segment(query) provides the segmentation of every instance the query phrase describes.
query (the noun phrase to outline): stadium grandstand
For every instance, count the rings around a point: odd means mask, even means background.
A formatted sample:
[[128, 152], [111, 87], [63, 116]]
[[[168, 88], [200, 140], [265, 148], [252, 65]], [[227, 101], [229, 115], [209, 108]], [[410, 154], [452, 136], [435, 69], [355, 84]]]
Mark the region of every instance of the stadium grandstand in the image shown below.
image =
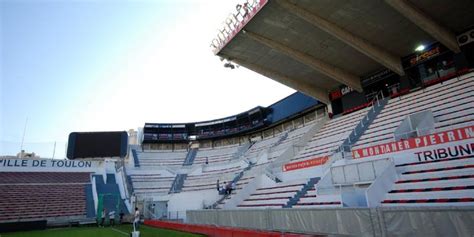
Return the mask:
[[146, 225], [213, 236], [474, 236], [474, 137], [474, 2], [469, 0], [442, 1], [388, 0], [381, 1], [277, 0], [250, 0], [237, 5], [211, 44], [214, 54], [228, 65], [239, 65], [298, 90], [287, 97], [268, 106], [258, 106], [228, 117], [185, 123], [146, 122], [139, 131], [129, 131], [126, 152], [115, 157], [62, 160], [0, 158], [0, 226], [6, 230], [13, 230], [26, 223], [33, 229], [49, 226], [94, 223], [102, 208], [128, 214], [138, 207]]

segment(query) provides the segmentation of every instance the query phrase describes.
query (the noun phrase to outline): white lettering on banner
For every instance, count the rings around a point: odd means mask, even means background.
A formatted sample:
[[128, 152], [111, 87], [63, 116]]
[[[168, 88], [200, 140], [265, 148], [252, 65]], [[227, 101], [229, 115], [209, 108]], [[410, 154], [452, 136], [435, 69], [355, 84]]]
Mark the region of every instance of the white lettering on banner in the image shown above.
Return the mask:
[[50, 160], [42, 159], [44, 160], [38, 159], [0, 159], [0, 167], [46, 167], [69, 168], [92, 168], [92, 161], [88, 161], [66, 160]]
[[351, 150], [354, 158], [362, 158], [370, 156], [387, 154], [391, 153], [404, 151], [406, 150], [424, 147], [428, 146], [432, 146], [445, 143], [459, 141], [474, 138], [474, 126], [470, 126], [451, 130], [423, 136], [395, 142], [386, 143], [364, 148], [356, 149]]
[[341, 91], [342, 95], [348, 94], [349, 93], [353, 91], [353, 88], [349, 87], [350, 86], [346, 86], [342, 88]]

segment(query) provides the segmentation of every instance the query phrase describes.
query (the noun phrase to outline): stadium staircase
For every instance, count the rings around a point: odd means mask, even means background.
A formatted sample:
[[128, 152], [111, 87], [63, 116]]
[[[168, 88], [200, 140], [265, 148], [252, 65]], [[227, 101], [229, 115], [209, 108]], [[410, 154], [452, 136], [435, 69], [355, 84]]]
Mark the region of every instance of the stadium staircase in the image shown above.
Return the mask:
[[134, 193], [134, 188], [131, 176], [130, 175], [126, 175], [126, 180], [128, 188], [130, 193]]
[[287, 132], [283, 135], [282, 135], [278, 141], [269, 147], [271, 148], [279, 146], [284, 141], [288, 138], [288, 132]]
[[197, 155], [198, 148], [191, 148], [188, 152], [184, 162], [183, 161], [183, 166], [189, 166], [193, 164], [195, 157], [196, 159], [196, 153]]
[[360, 121], [343, 142], [335, 152], [342, 152], [349, 155], [351, 154], [351, 148], [359, 139], [363, 135], [370, 125], [380, 113], [388, 102], [389, 98], [383, 98], [383, 95], [379, 92], [372, 102], [372, 107], [364, 117]]
[[94, 205], [94, 201], [92, 189], [92, 184], [87, 184], [85, 188], [86, 194], [86, 217], [89, 218], [95, 218], [96, 214], [95, 208]]
[[237, 152], [233, 154], [232, 159], [233, 160], [239, 159], [241, 156], [245, 154], [245, 152], [247, 152], [253, 144], [254, 143], [247, 143], [247, 144], [240, 146]]
[[[102, 175], [94, 175], [98, 197], [103, 196], [103, 207], [107, 209], [107, 213], [111, 210], [115, 210], [119, 212], [122, 210], [126, 214], [128, 214], [128, 210], [125, 204], [123, 199], [121, 197], [119, 188], [116, 182], [114, 174], [107, 174], [107, 182], [104, 182]], [[116, 201], [118, 197], [119, 201]]]
[[304, 185], [302, 189], [295, 194], [287, 203], [287, 204], [282, 207], [285, 208], [292, 208], [293, 206], [293, 205], [297, 204], [299, 200], [307, 194], [308, 190], [309, 190], [315, 187], [315, 184], [321, 179], [318, 177], [314, 178], [312, 178]]
[[187, 177], [187, 174], [177, 174], [174, 180], [170, 189], [169, 193], [177, 193], [181, 192], [182, 188], [183, 188], [184, 182]]
[[[221, 209], [222, 207], [228, 199], [230, 199], [232, 195], [236, 194], [236, 190], [232, 190], [232, 193], [223, 195], [223, 196], [209, 207], [211, 209]], [[237, 184], [247, 171], [251, 170], [255, 165], [254, 163], [249, 163], [249, 166], [248, 166], [237, 175], [233, 178], [232, 182]]]
[[288, 146], [284, 152], [274, 159], [273, 159], [271, 163], [266, 167], [265, 172], [267, 176], [276, 182], [279, 182], [274, 174], [280, 172], [282, 165], [289, 162], [305, 147], [306, 147], [315, 134], [321, 131], [321, 130], [328, 121], [328, 116], [321, 118], [316, 122], [311, 127], [308, 131], [290, 146]]
[[132, 149], [132, 154], [134, 162], [134, 166], [136, 167], [140, 167], [140, 165], [137, 152], [136, 149]]

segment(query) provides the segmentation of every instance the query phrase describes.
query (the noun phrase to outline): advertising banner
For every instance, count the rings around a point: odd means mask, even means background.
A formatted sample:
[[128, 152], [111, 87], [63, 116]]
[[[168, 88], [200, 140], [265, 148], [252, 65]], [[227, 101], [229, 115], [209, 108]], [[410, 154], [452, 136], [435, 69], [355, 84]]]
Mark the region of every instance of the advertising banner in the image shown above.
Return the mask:
[[463, 128], [454, 129], [432, 134], [409, 139], [386, 143], [358, 149], [353, 149], [352, 154], [354, 159], [380, 156], [389, 157], [389, 156], [394, 157], [402, 156], [406, 157], [405, 162], [395, 160], [396, 163], [415, 162], [465, 156], [470, 155], [474, 155], [474, 126], [461, 127]]
[[318, 166], [325, 164], [329, 158], [328, 156], [323, 156], [325, 157], [319, 157], [301, 161], [289, 163], [284, 165], [283, 168], [283, 170], [284, 172], [289, 171], [307, 168], [311, 167]]

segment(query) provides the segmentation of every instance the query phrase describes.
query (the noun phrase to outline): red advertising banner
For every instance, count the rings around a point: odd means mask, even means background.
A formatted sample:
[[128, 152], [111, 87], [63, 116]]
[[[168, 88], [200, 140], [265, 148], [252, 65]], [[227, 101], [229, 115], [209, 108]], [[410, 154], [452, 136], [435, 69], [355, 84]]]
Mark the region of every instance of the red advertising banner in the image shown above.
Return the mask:
[[465, 127], [441, 132], [433, 134], [422, 136], [416, 138], [412, 138], [395, 142], [386, 143], [359, 149], [353, 149], [352, 154], [355, 159], [386, 154], [394, 153], [417, 148], [436, 145], [464, 140], [474, 138], [474, 126], [469, 126]]
[[322, 165], [326, 163], [329, 158], [328, 156], [323, 156], [325, 157], [319, 157], [306, 160], [302, 161], [285, 164], [283, 167], [283, 170], [284, 172], [289, 171], [300, 169], [302, 169], [310, 167]]

